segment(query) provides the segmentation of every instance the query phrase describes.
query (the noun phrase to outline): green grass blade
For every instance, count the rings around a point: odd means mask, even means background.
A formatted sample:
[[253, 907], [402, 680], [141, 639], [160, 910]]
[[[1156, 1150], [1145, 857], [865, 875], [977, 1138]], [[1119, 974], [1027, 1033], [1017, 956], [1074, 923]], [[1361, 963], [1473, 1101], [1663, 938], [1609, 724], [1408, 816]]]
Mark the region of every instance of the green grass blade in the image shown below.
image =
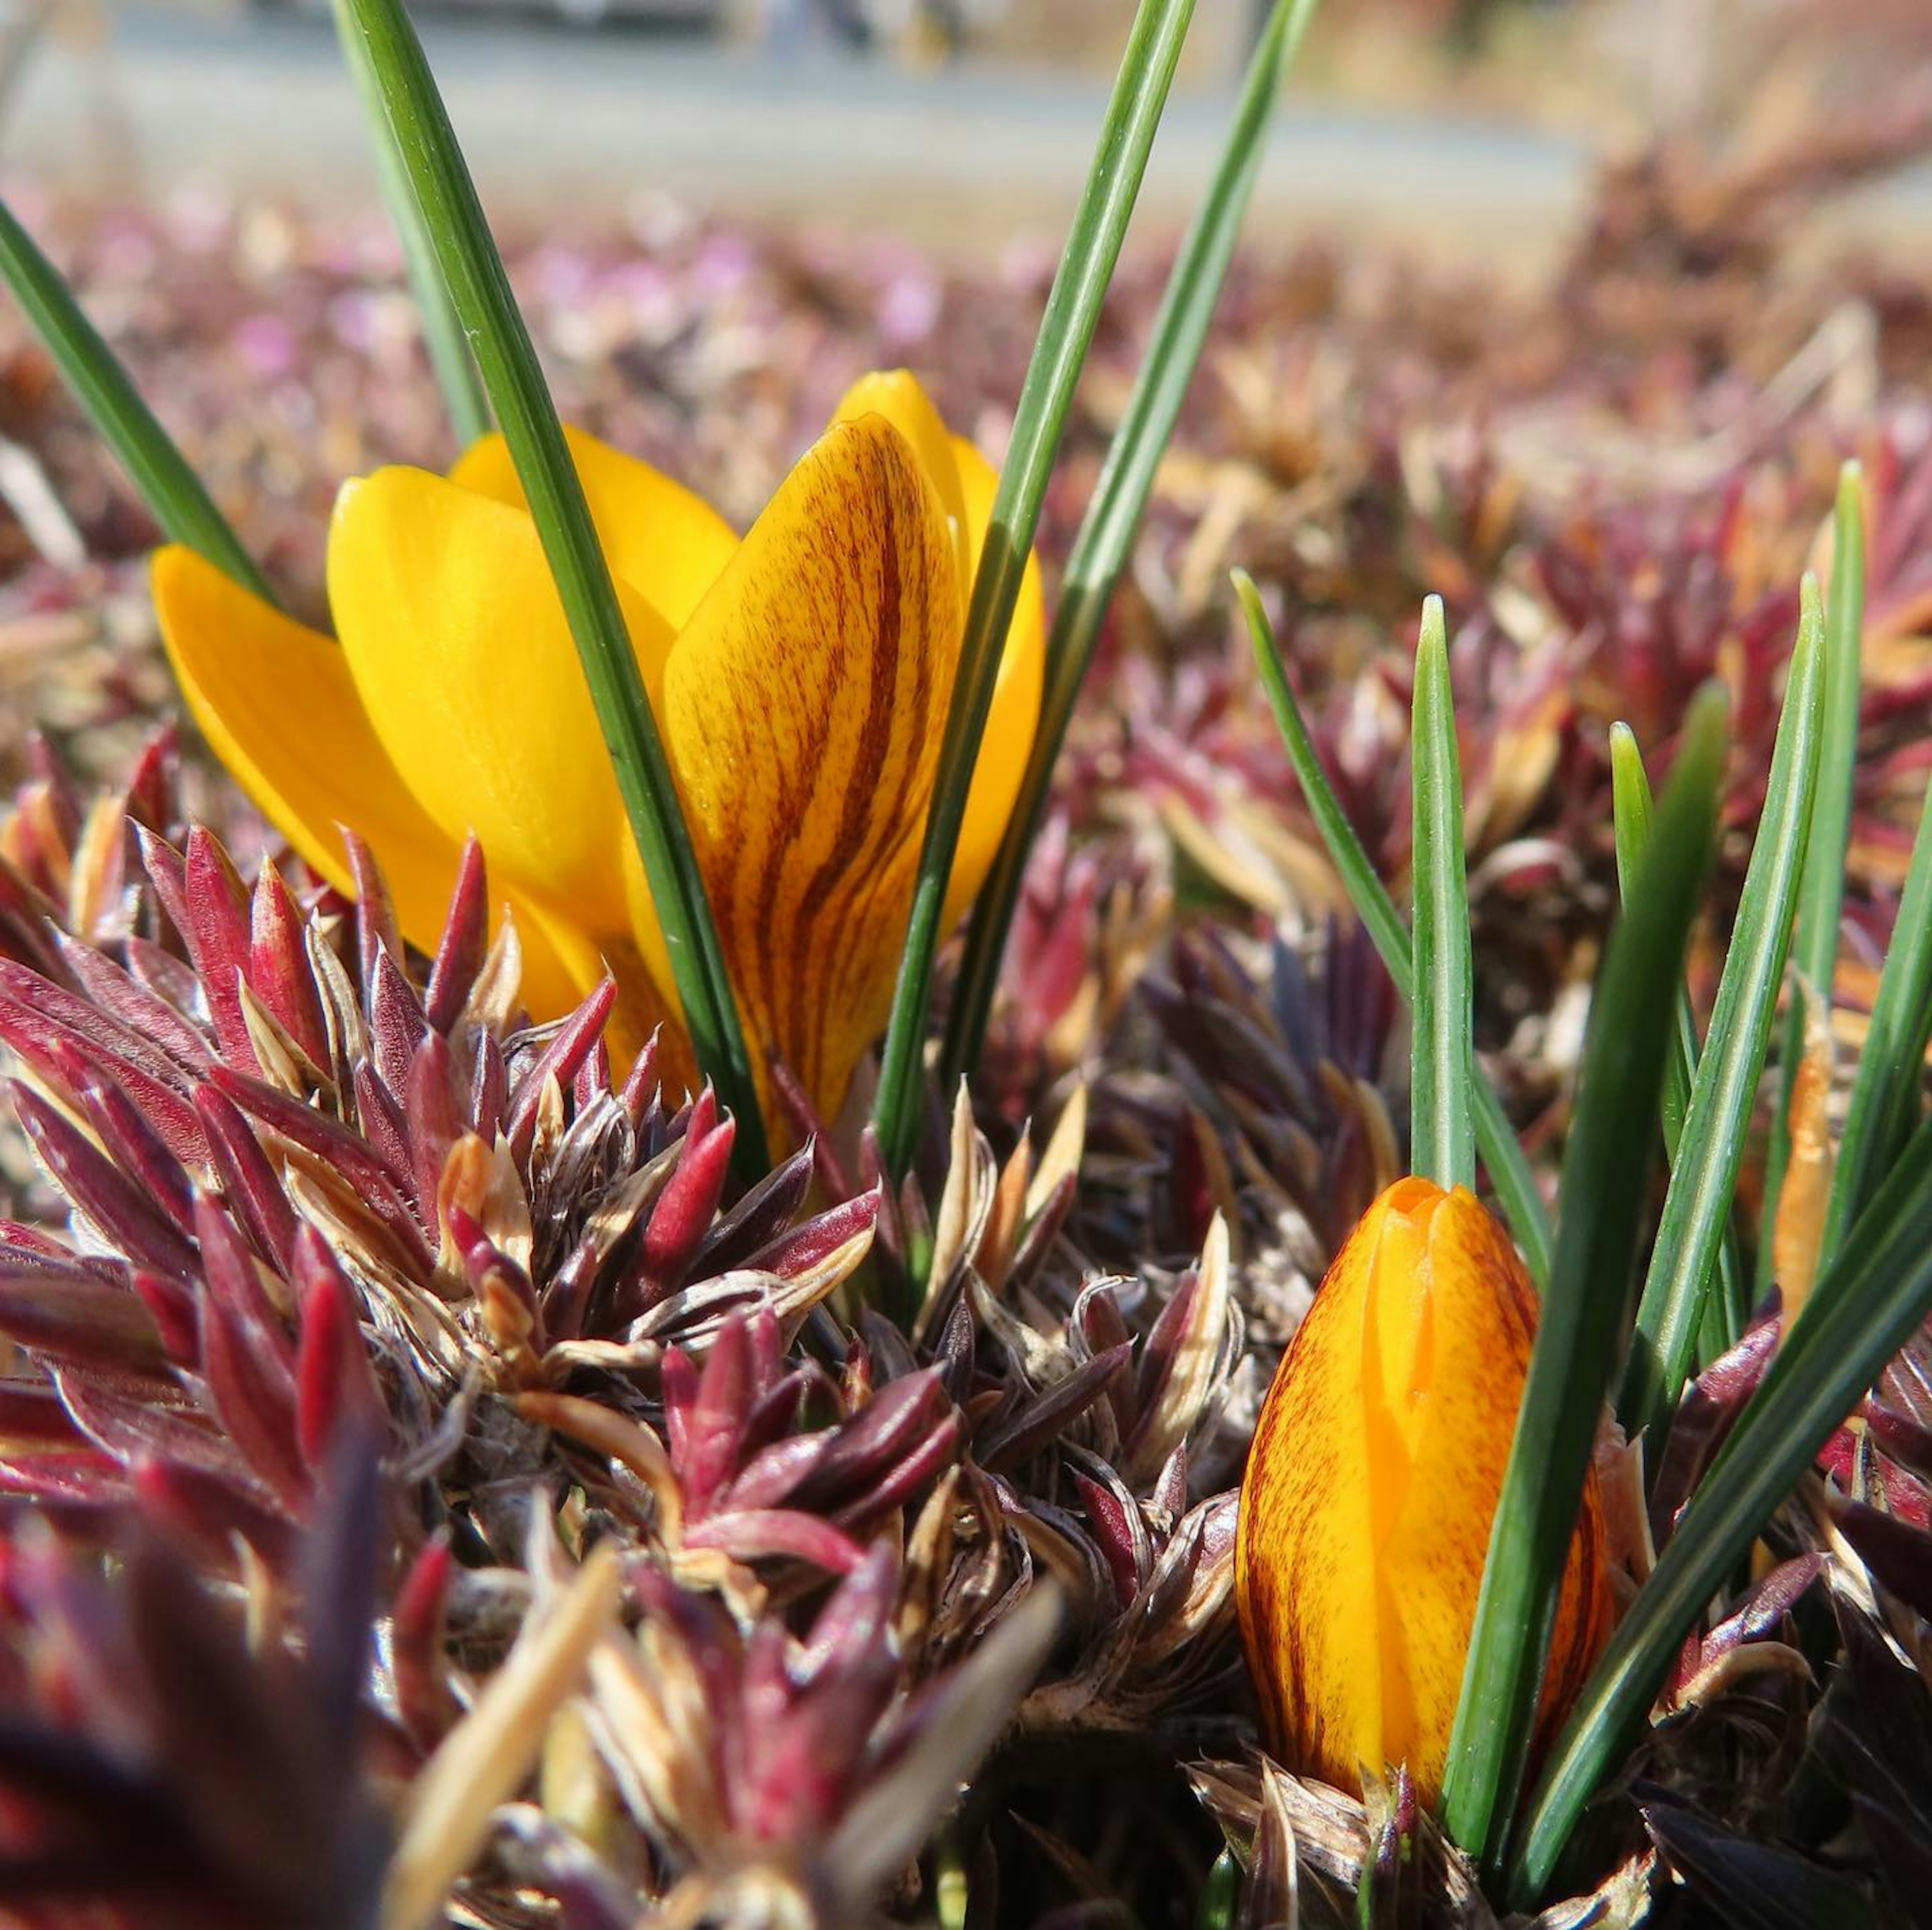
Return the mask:
[[1412, 730], [1413, 997], [1411, 1170], [1446, 1188], [1474, 1184], [1475, 1155], [1472, 1118], [1473, 994], [1461, 783], [1442, 599], [1432, 595], [1424, 603], [1414, 669]]
[[1286, 751], [1316, 826], [1351, 900], [1406, 1004], [1413, 1002], [1412, 958], [1409, 931], [1329, 783], [1292, 685], [1258, 588], [1245, 571], [1237, 569], [1232, 577], [1246, 622], [1257, 667]]
[[1159, 466], [1198, 363], [1261, 166], [1268, 123], [1284, 76], [1299, 46], [1316, 0], [1278, 0], [1251, 59], [1228, 136], [1208, 190], [1176, 257], [1132, 391], [1066, 562], [1048, 645], [1041, 714], [1015, 808], [995, 859], [975, 903], [951, 1005], [941, 1064], [940, 1089], [950, 1092], [979, 1061], [994, 999], [1002, 957], [1023, 884], [1025, 863], [1047, 806], [1054, 770], [1118, 583], [1126, 566]]
[[1822, 1257], [1828, 1259], [1882, 1182], [1916, 1125], [1922, 1104], [1925, 1055], [1932, 1037], [1932, 787], [1928, 787], [1847, 1109], [1828, 1212]]
[[266, 601], [274, 601], [262, 575], [174, 442], [139, 394], [130, 376], [87, 318], [64, 280], [3, 201], [0, 202], [0, 272], [94, 426], [131, 477], [145, 504], [169, 539], [189, 547], [234, 580]]
[[738, 1147], [745, 1167], [763, 1164], [761, 1117], [728, 975], [673, 778], [609, 574], [555, 410], [447, 115], [401, 0], [342, 0], [344, 31], [362, 38], [382, 97], [385, 124], [418, 203], [454, 308], [472, 344], [487, 394], [502, 426], [569, 623], [660, 919], [698, 1061], [737, 1119]]
[[972, 775], [1004, 645], [1060, 437], [1159, 126], [1195, 0], [1142, 0], [1106, 116], [1094, 161], [1047, 304], [1022, 388], [968, 613], [881, 1064], [874, 1114], [886, 1163], [896, 1176], [907, 1170], [916, 1147], [922, 1118], [924, 1042], [944, 902]]
[[[1414, 974], [1410, 934], [1330, 787], [1290, 683], [1258, 590], [1246, 572], [1237, 570], [1232, 577], [1247, 625], [1258, 670], [1289, 758], [1320, 835], [1348, 894], [1404, 1002], [1414, 1001]], [[1532, 1276], [1540, 1286], [1548, 1277], [1550, 1251], [1549, 1215], [1522, 1147], [1486, 1074], [1478, 1065], [1472, 1068], [1474, 1128], [1478, 1149]]]
[[352, 27], [346, 9], [338, 4], [335, 10], [338, 34], [372, 137], [382, 198], [403, 251], [406, 276], [421, 319], [427, 352], [460, 449], [466, 449], [493, 427], [489, 404], [448, 289], [439, 266], [434, 243], [398, 152], [388, 137], [380, 86], [370, 61], [368, 43]]
[[1558, 1739], [1527, 1811], [1510, 1878], [1512, 1899], [1526, 1908], [1544, 1889], [1582, 1810], [1622, 1763], [1683, 1642], [1832, 1432], [1932, 1310], [1932, 1122], [1920, 1126], [1876, 1197], [1820, 1280], [1759, 1389], [1696, 1493], [1655, 1569], [1624, 1618]]
[[[1649, 843], [1653, 806], [1649, 782], [1634, 735], [1626, 724], [1617, 723], [1610, 733], [1616, 858], [1621, 898], [1628, 905], [1639, 864]], [[1701, 1368], [1736, 1339], [1748, 1307], [1749, 1284], [1732, 1218], [1727, 1214], [1718, 1253], [1720, 1293], [1707, 1299], [1707, 1316], [1700, 1327], [1696, 1359]], [[1676, 1046], [1668, 1061], [1660, 1110], [1666, 1153], [1676, 1161], [1700, 1050], [1688, 990], [1679, 986], [1676, 1008]]]
[[1815, 580], [1808, 577], [1761, 819], [1702, 1054], [1696, 1070], [1640, 1308], [1618, 1413], [1630, 1434], [1660, 1423], [1676, 1401], [1692, 1362], [1708, 1291], [1733, 1200], [1750, 1112], [1760, 1080], [1785, 963], [1815, 790], [1821, 724], [1822, 615]]
[[[1822, 676], [1823, 706], [1816, 799], [1798, 904], [1791, 961], [1797, 974], [1812, 987], [1828, 1014], [1838, 958], [1859, 713], [1864, 586], [1863, 494], [1860, 466], [1848, 461], [1841, 469], [1834, 510], [1832, 562], [1827, 593]], [[1793, 997], [1784, 1029], [1777, 1091], [1767, 1153], [1762, 1218], [1766, 1227], [1773, 1225], [1790, 1149], [1789, 1115], [1792, 1090], [1803, 1053], [1804, 1015], [1802, 1001]], [[1757, 1278], [1763, 1285], [1770, 1281], [1774, 1242], [1768, 1237], [1760, 1242]]]
[[1635, 1259], [1657, 1140], [1653, 1126], [1672, 1044], [1672, 1027], [1658, 1020], [1682, 980], [1685, 946], [1708, 869], [1725, 762], [1725, 697], [1712, 687], [1694, 704], [1680, 756], [1658, 811], [1659, 830], [1612, 935], [1596, 993], [1563, 1169], [1555, 1257], [1490, 1543], [1444, 1776], [1442, 1814], [1449, 1834], [1492, 1869], [1498, 1865], [1523, 1773], [1564, 1569], [1605, 1396], [1628, 1339], [1635, 1295]]

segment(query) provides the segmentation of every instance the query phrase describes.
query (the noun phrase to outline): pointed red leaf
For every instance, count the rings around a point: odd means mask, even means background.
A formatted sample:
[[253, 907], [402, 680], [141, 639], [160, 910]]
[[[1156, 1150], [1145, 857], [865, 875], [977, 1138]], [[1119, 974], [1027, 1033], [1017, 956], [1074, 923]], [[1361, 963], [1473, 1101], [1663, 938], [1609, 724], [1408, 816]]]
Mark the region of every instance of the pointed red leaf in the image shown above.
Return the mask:
[[472, 835], [466, 842], [447, 915], [430, 972], [426, 1001], [428, 1024], [438, 1033], [448, 1033], [459, 1015], [488, 951], [489, 902], [487, 875], [482, 847]]

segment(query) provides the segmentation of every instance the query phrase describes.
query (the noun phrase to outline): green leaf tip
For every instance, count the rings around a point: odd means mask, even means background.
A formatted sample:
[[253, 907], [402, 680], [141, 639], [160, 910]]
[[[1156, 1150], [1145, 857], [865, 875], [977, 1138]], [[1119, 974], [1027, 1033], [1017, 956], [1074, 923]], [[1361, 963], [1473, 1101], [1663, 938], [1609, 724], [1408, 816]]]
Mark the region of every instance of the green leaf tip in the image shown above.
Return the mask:
[[[1413, 1003], [1413, 958], [1409, 932], [1330, 784], [1295, 696], [1258, 590], [1246, 572], [1237, 569], [1231, 576], [1248, 629], [1254, 660], [1284, 746], [1319, 835], [1348, 895], [1404, 1003]], [[1486, 1072], [1478, 1065], [1472, 1068], [1474, 1129], [1478, 1147], [1534, 1280], [1540, 1286], [1548, 1276], [1550, 1233], [1548, 1213], [1527, 1158]]]
[[1424, 603], [1415, 662], [1412, 740], [1413, 999], [1411, 1170], [1447, 1188], [1474, 1184], [1476, 1149], [1472, 1113], [1473, 981], [1465, 856], [1462, 790], [1442, 600], [1432, 595]]
[[1690, 1369], [1734, 1197], [1788, 954], [1794, 908], [1810, 831], [1821, 739], [1822, 614], [1816, 580], [1808, 577], [1801, 590], [1802, 613], [1773, 752], [1765, 802], [1701, 1058], [1698, 1061], [1645, 1287], [1618, 1411], [1627, 1433], [1661, 1430]]

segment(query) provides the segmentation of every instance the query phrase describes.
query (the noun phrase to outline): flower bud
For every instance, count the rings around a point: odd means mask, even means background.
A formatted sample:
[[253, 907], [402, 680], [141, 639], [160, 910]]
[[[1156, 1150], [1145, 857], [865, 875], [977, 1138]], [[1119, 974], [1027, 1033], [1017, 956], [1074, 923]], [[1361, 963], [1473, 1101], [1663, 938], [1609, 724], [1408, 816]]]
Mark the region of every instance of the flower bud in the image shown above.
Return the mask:
[[[1240, 1626], [1270, 1748], [1287, 1767], [1359, 1793], [1363, 1772], [1406, 1763], [1424, 1803], [1438, 1800], [1490, 1533], [1529, 1363], [1538, 1309], [1534, 1288], [1508, 1236], [1469, 1192], [1407, 1176], [1374, 1201], [1336, 1259], [1280, 1365], [1263, 1406], [1244, 1482], [1235, 1557]], [[1537, 1738], [1545, 1741], [1587, 1675], [1612, 1620], [1604, 1531], [1594, 1473], [1588, 1482], [1566, 1569], [1538, 1719]]]

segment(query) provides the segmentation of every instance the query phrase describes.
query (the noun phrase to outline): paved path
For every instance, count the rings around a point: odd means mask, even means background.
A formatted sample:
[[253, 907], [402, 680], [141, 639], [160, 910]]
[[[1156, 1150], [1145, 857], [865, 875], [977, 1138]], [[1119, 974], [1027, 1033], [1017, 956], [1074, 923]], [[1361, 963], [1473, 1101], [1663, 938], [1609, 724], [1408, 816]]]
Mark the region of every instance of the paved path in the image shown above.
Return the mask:
[[[496, 205], [615, 203], [640, 189], [662, 189], [694, 204], [779, 220], [806, 218], [902, 232], [932, 247], [970, 247], [1025, 224], [1053, 233], [1064, 225], [1086, 167], [1104, 92], [1097, 82], [968, 67], [926, 78], [826, 57], [785, 62], [650, 34], [443, 17], [425, 30], [431, 58], [479, 180]], [[44, 44], [0, 127], [0, 165], [75, 183], [128, 175], [164, 184], [199, 172], [338, 199], [370, 192], [368, 164], [355, 107], [325, 17], [244, 11], [225, 20], [123, 13], [104, 53]], [[1283, 245], [1312, 228], [1374, 227], [1449, 253], [1535, 257], [1566, 237], [1586, 190], [1591, 156], [1586, 140], [1508, 126], [1342, 111], [1290, 94], [1276, 119], [1250, 232], [1258, 246]], [[1143, 205], [1159, 226], [1183, 220], [1214, 163], [1228, 106], [1224, 91], [1177, 94], [1152, 165]], [[1932, 175], [1888, 192], [1922, 237], [1932, 232]]]

